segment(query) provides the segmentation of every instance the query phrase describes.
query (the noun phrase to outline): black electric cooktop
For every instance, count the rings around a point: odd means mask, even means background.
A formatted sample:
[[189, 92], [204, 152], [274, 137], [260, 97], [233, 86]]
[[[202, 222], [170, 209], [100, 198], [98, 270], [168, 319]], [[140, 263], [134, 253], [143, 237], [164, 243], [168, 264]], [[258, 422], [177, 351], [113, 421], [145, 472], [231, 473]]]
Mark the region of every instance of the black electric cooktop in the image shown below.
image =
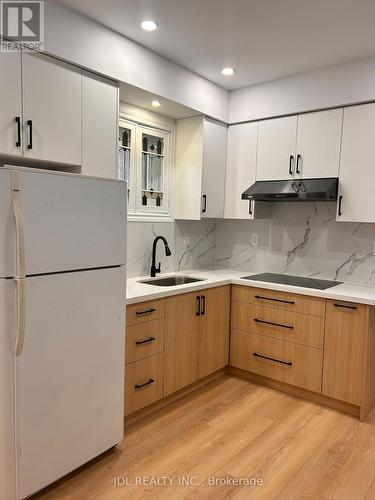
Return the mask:
[[342, 282], [326, 280], [304, 277], [287, 275], [283, 274], [267, 273], [261, 273], [240, 278], [243, 279], [267, 282], [286, 285], [316, 289], [323, 290], [333, 287], [342, 283]]

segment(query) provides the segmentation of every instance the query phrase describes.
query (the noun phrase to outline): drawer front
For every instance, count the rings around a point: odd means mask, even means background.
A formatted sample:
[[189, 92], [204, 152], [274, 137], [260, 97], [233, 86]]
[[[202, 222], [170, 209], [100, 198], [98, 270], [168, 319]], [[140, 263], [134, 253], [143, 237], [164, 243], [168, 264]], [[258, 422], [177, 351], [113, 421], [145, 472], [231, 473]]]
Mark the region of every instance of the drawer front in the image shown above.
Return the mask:
[[126, 310], [127, 312], [126, 317], [127, 325], [129, 326], [139, 324], [151, 320], [162, 318], [165, 316], [165, 299], [159, 299], [161, 300], [149, 301], [137, 304], [127, 306]]
[[232, 331], [231, 342], [231, 365], [238, 368], [289, 384], [294, 385], [312, 391], [321, 393], [322, 366], [323, 350], [271, 338], [261, 335], [244, 333], [236, 331]]
[[321, 317], [308, 315], [271, 307], [252, 304], [247, 304], [243, 302], [234, 301], [232, 305], [232, 328], [254, 333], [260, 334], [279, 339], [319, 348], [323, 348], [324, 340], [324, 318]]
[[164, 342], [165, 322], [164, 318], [156, 320], [150, 321], [137, 325], [129, 326], [126, 331], [126, 348], [125, 352], [126, 360], [126, 364], [127, 364], [164, 351]]
[[247, 301], [256, 305], [267, 305], [267, 306], [311, 315], [323, 317], [325, 316], [325, 309], [326, 303], [325, 299], [303, 295], [289, 293], [259, 288], [247, 287], [235, 287], [238, 288], [247, 288], [247, 292], [243, 291], [235, 290], [233, 294], [233, 298], [242, 297], [242, 299], [236, 299], [244, 302], [247, 296]]
[[133, 363], [126, 366], [125, 371], [125, 416], [130, 414], [162, 398], [163, 378], [163, 353], [158, 354]]

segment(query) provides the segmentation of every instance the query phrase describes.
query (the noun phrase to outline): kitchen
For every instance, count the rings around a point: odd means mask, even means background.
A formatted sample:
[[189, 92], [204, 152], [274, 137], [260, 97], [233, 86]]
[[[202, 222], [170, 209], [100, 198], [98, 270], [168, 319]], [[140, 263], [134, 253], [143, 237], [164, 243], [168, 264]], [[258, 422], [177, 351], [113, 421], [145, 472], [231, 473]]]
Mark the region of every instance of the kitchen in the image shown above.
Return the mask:
[[[223, 2], [155, 2], [151, 4], [45, 0], [42, 48], [0, 51], [0, 212], [0, 293], [2, 308], [0, 347], [0, 499], [37, 498], [319, 498], [375, 498], [374, 449], [375, 208], [373, 203], [375, 114], [372, 2], [346, 3], [241, 1], [230, 12]], [[211, 41], [224, 31], [231, 41], [224, 51]], [[4, 39], [13, 37], [2, 25]]]

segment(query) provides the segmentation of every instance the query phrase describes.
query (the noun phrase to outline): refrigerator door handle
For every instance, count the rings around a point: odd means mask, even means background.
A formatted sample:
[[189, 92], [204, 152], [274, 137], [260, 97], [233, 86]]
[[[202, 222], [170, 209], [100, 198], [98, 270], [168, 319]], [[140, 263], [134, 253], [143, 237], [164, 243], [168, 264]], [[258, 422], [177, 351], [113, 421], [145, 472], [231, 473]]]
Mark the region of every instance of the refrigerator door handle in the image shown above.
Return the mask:
[[24, 229], [23, 214], [21, 204], [20, 196], [19, 175], [17, 171], [12, 171], [12, 201], [15, 220], [16, 232], [16, 252], [17, 268], [15, 280], [17, 285], [17, 326], [16, 349], [16, 356], [20, 356], [22, 354], [25, 335], [25, 248]]

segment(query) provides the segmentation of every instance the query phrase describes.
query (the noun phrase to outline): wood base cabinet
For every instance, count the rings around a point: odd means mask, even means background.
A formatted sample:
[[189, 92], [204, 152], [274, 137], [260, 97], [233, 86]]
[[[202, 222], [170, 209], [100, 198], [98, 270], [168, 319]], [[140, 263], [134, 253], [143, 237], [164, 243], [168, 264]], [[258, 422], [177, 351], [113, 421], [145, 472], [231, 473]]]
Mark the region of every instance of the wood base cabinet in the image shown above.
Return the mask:
[[166, 396], [228, 365], [229, 349], [230, 286], [226, 286], [202, 290], [197, 293], [184, 294], [166, 299], [166, 324], [164, 390], [164, 395]]

